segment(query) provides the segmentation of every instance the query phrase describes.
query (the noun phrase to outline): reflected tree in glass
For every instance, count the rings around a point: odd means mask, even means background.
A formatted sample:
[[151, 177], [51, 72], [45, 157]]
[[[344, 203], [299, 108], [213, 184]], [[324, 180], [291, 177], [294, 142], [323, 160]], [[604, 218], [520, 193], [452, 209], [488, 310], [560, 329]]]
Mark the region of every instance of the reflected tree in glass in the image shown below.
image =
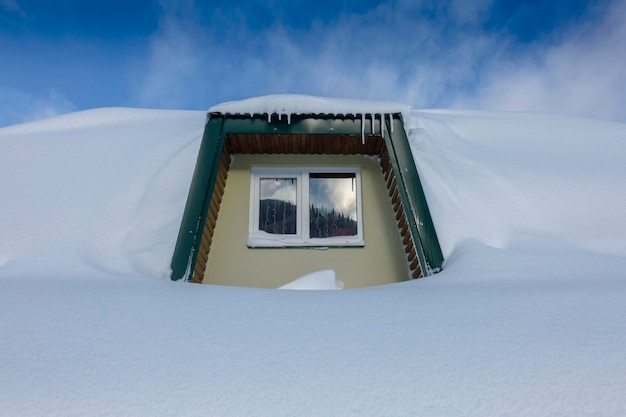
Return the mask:
[[297, 178], [262, 178], [260, 181], [260, 192], [259, 229], [268, 233], [275, 234], [297, 234], [297, 205], [296, 201], [297, 189]]
[[310, 173], [309, 178], [309, 208], [310, 218], [309, 229], [311, 238], [324, 238], [342, 236], [357, 236], [357, 212], [356, 177], [355, 173]]

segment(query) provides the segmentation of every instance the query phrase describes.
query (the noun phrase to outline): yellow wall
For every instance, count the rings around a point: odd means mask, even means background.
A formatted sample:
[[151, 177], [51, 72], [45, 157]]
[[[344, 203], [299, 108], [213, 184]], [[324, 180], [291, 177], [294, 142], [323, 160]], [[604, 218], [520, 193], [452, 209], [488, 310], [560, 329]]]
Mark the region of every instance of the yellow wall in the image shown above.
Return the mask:
[[[313, 271], [332, 268], [336, 273], [336, 279], [344, 282], [345, 288], [363, 287], [408, 280], [408, 269], [393, 211], [378, 161], [359, 155], [248, 155], [236, 154], [230, 168], [203, 282], [213, 284], [275, 288]], [[364, 230], [365, 247], [351, 248], [305, 249], [301, 248], [247, 248], [250, 188], [250, 170], [252, 166], [259, 167], [263, 166], [282, 167], [290, 166], [307, 167], [348, 166], [361, 168]]]

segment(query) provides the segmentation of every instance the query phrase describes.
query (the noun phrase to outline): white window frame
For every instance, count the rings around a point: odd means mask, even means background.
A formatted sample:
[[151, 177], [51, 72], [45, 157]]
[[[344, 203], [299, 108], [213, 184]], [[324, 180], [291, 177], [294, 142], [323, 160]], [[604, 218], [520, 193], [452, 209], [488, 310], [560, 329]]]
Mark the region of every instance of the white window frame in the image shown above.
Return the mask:
[[[252, 248], [273, 247], [361, 247], [365, 245], [363, 234], [363, 221], [361, 175], [360, 167], [251, 167], [251, 173], [249, 215], [249, 229], [247, 246]], [[357, 234], [353, 236], [339, 236], [323, 238], [309, 238], [309, 177], [310, 173], [346, 173], [355, 174], [356, 199], [357, 211]], [[274, 234], [259, 230], [260, 190], [260, 180], [268, 178], [297, 178], [296, 197], [297, 215], [296, 234]]]

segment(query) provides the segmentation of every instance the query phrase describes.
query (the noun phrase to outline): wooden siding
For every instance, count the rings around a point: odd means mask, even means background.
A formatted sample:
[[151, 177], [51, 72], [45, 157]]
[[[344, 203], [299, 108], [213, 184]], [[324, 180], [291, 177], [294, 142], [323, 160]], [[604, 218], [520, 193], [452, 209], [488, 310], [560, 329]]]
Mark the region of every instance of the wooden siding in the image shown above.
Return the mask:
[[371, 135], [365, 136], [365, 141], [359, 136], [355, 135], [291, 134], [286, 135], [276, 134], [228, 134], [226, 140], [226, 146], [231, 154], [246, 154], [351, 154], [380, 155], [385, 143], [380, 135]]
[[220, 206], [226, 184], [230, 162], [230, 154], [225, 147], [220, 159], [220, 163], [205, 223], [202, 233], [200, 248], [198, 254], [194, 268], [192, 282], [197, 283], [201, 283], [203, 279], [210, 250], [214, 232], [217, 221]]
[[386, 146], [384, 146], [380, 155], [381, 166], [391, 202], [402, 238], [402, 243], [405, 250], [411, 278], [416, 279], [424, 276], [417, 255], [414, 240], [411, 233], [403, 206], [400, 197], [395, 175], [394, 175]]

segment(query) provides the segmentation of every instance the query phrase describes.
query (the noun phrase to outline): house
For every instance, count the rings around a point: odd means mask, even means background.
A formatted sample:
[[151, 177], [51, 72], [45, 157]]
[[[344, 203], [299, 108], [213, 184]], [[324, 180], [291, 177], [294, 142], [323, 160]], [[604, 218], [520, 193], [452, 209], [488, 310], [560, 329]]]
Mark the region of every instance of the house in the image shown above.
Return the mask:
[[332, 269], [347, 288], [377, 285], [423, 277], [441, 269], [443, 258], [404, 127], [403, 116], [409, 108], [399, 103], [368, 102], [289, 95], [277, 95], [226, 103], [210, 108], [172, 263], [172, 279], [216, 284], [276, 288], [300, 276], [319, 270]]

